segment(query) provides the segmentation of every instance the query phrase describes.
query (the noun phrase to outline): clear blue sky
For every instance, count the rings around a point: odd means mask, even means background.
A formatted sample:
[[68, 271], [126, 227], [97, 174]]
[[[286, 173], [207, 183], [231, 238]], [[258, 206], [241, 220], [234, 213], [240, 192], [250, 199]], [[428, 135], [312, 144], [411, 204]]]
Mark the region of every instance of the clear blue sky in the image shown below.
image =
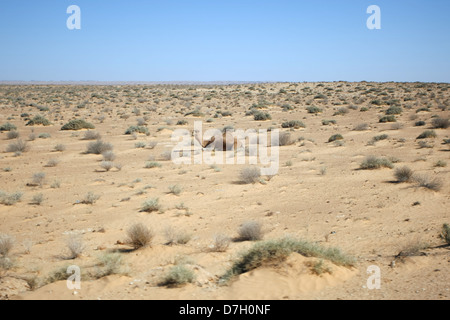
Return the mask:
[[[86, 80], [109, 81], [361, 81], [409, 81], [450, 82], [450, 0], [444, 0], [259, 0], [122, 0], [0, 0], [0, 80], [79, 81]], [[367, 7], [373, 4], [381, 8], [381, 30], [370, 30], [366, 28]], [[77, 4], [81, 9], [81, 30], [69, 30], [66, 26], [68, 5]]]

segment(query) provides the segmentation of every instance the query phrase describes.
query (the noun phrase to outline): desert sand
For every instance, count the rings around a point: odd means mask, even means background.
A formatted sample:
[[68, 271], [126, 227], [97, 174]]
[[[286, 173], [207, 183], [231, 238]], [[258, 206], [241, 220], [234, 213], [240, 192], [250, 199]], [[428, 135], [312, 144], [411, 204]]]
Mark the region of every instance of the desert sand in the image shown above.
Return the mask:
[[[7, 152], [10, 144], [17, 141], [16, 137], [8, 139], [9, 131], [0, 132], [0, 190], [5, 194], [24, 193], [18, 202], [0, 205], [0, 233], [15, 240], [0, 269], [0, 299], [103, 299], [196, 300], [251, 299], [376, 299], [427, 299], [448, 300], [450, 296], [450, 250], [441, 235], [443, 225], [450, 222], [449, 129], [436, 127], [433, 119], [449, 119], [450, 84], [414, 83], [260, 83], [217, 85], [113, 85], [109, 86], [45, 85], [0, 85], [0, 125], [11, 123], [27, 146], [25, 152]], [[254, 183], [242, 183], [240, 173], [250, 164], [174, 164], [166, 155], [176, 144], [170, 139], [175, 129], [193, 131], [195, 121], [202, 121], [203, 129], [233, 127], [237, 129], [275, 129], [289, 133], [290, 143], [279, 148], [279, 172], [272, 177], [262, 176]], [[327, 259], [291, 253], [286, 259], [265, 264], [223, 282], [219, 279], [255, 244], [288, 237], [305, 240], [325, 248], [337, 248], [354, 259], [353, 265], [338, 265]], [[83, 139], [88, 130], [60, 130], [72, 119], [83, 119], [96, 127], [90, 131], [101, 135], [101, 140], [112, 145], [116, 166], [106, 171], [101, 154], [85, 154], [90, 141]], [[148, 246], [136, 249], [127, 244], [127, 231], [134, 223], [141, 223], [153, 231], [154, 237]], [[162, 281], [176, 264], [195, 274], [189, 283], [175, 286], [162, 285]], [[262, 225], [262, 239], [255, 241], [238, 240], [238, 228], [250, 220]], [[64, 270], [73, 264], [82, 270], [81, 289], [68, 289]], [[370, 155], [387, 159], [392, 166], [371, 170], [363, 170], [360, 165]], [[102, 276], [102, 258], [113, 253], [120, 262], [110, 274]], [[381, 272], [380, 288], [368, 288], [369, 266], [378, 266]], [[405, 165], [415, 173], [409, 182], [398, 183], [394, 172]], [[215, 250], [214, 235], [228, 236], [231, 240], [223, 251]], [[143, 203], [150, 199], [159, 199], [159, 211], [142, 212]], [[379, 122], [391, 106], [401, 107], [394, 115], [396, 122]], [[76, 257], [71, 257], [67, 242], [70, 238], [82, 247]], [[25, 125], [38, 114], [49, 120], [49, 125]], [[148, 133], [125, 134], [126, 129], [139, 123]], [[420, 185], [415, 176], [437, 179], [437, 185]], [[270, 114], [271, 120], [256, 121], [252, 110]], [[301, 121], [305, 127], [282, 128], [287, 121]], [[99, 198], [91, 204], [82, 203], [89, 191]], [[430, 129], [436, 134], [426, 139], [417, 139], [420, 134]], [[324, 263], [326, 271], [316, 272], [312, 266]], [[342, 134], [342, 140], [328, 141], [335, 134]]]

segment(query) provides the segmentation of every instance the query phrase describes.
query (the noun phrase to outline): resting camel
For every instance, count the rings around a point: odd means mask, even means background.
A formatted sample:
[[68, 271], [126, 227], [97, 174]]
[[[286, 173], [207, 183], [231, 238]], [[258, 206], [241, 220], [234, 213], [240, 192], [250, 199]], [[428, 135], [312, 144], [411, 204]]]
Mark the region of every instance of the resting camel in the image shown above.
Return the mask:
[[210, 147], [215, 150], [220, 151], [228, 151], [232, 150], [236, 151], [243, 146], [237, 137], [235, 137], [232, 133], [228, 131], [223, 133], [222, 136], [213, 136], [208, 139], [203, 139], [198, 130], [194, 130], [194, 135], [195, 139], [199, 142], [203, 149]]

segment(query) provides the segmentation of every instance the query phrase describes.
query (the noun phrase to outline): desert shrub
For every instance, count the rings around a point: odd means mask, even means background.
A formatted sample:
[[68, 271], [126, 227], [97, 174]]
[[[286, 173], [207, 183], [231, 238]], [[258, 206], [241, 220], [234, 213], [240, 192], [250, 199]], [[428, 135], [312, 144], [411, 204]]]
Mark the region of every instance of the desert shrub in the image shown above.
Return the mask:
[[416, 123], [415, 121], [415, 126], [425, 126], [426, 124], [426, 122], [424, 121], [417, 121]]
[[379, 141], [388, 139], [390, 137], [386, 134], [381, 134], [383, 135], [379, 135], [372, 138], [372, 141], [376, 142]]
[[432, 144], [426, 141], [422, 140], [417, 142], [419, 143], [418, 144], [420, 148], [434, 148], [434, 144]]
[[104, 170], [108, 172], [113, 168], [114, 168], [114, 163], [110, 161], [102, 161], [101, 166]]
[[50, 159], [45, 166], [46, 167], [55, 167], [59, 164], [59, 160], [55, 159]]
[[48, 133], [40, 133], [38, 136], [38, 138], [42, 139], [46, 139], [51, 137], [52, 136]]
[[51, 125], [51, 122], [47, 119], [44, 117], [40, 115], [37, 115], [26, 124], [26, 126], [31, 126], [40, 125], [47, 126]]
[[20, 201], [22, 200], [23, 194], [22, 192], [8, 193], [7, 193], [0, 191], [0, 203], [7, 206], [11, 206], [15, 204]]
[[14, 125], [8, 122], [9, 123], [6, 123], [0, 126], [0, 132], [7, 131], [12, 131], [17, 130], [17, 127]]
[[281, 107], [283, 111], [289, 111], [294, 110], [294, 106], [293, 108], [290, 104], [283, 104]]
[[57, 189], [61, 187], [61, 182], [58, 180], [56, 180], [49, 186], [53, 189]]
[[61, 152], [66, 150], [66, 146], [62, 144], [58, 144], [54, 147], [54, 151]]
[[442, 228], [442, 231], [441, 236], [448, 245], [450, 245], [450, 225], [448, 224], [444, 224]]
[[427, 130], [425, 131], [416, 138], [417, 139], [421, 139], [436, 138], [437, 136], [436, 132], [433, 130]]
[[343, 107], [341, 108], [340, 108], [332, 115], [334, 116], [345, 115], [349, 113], [349, 110], [347, 108]]
[[101, 135], [100, 133], [95, 131], [90, 131], [90, 130], [86, 132], [85, 131], [84, 138], [83, 136], [82, 140], [99, 140], [101, 139]]
[[137, 223], [137, 224], [132, 225], [127, 231], [128, 238], [127, 243], [131, 245], [134, 249], [138, 249], [144, 247], [150, 246], [152, 240], [154, 236], [153, 232], [146, 227], [146, 226], [141, 223]]
[[152, 161], [148, 161], [147, 163], [146, 161], [145, 168], [151, 169], [149, 168], [158, 168], [163, 166], [158, 162]]
[[443, 182], [440, 178], [436, 177], [432, 177], [424, 174], [420, 175], [417, 175], [419, 174], [413, 176], [414, 183], [415, 181], [419, 187], [422, 187], [431, 190], [436, 191], [440, 191], [443, 186]]
[[314, 106], [310, 106], [305, 109], [309, 112], [308, 113], [314, 114], [321, 113], [323, 110], [318, 107]]
[[240, 180], [245, 183], [248, 184], [252, 183], [253, 184], [259, 181], [261, 174], [260, 168], [254, 167], [249, 167], [242, 169], [240, 173]]
[[369, 156], [361, 163], [360, 168], [364, 170], [370, 170], [379, 169], [384, 167], [392, 169], [394, 166], [390, 160], [385, 158], [378, 158], [375, 156]]
[[279, 146], [286, 146], [291, 145], [296, 142], [293, 140], [290, 133], [286, 132], [281, 132], [279, 135]]
[[441, 167], [439, 168], [447, 167], [447, 162], [442, 160], [438, 160], [434, 165], [434, 167]]
[[115, 160], [116, 159], [116, 155], [110, 150], [108, 151], [106, 151], [102, 153], [103, 159], [104, 161], [111, 162]]
[[19, 132], [15, 130], [12, 130], [7, 133], [7, 139], [10, 140], [19, 138], [20, 134]]
[[261, 240], [263, 237], [262, 227], [261, 223], [254, 221], [248, 221], [250, 222], [246, 222], [241, 225], [238, 231], [239, 239], [241, 241], [254, 241]]
[[268, 113], [266, 113], [259, 111], [255, 113], [254, 114], [254, 120], [257, 121], [262, 121], [271, 120], [272, 118], [270, 114]]
[[191, 234], [188, 233], [183, 231], [176, 231], [173, 227], [169, 227], [165, 229], [166, 246], [167, 245], [179, 244], [182, 245], [187, 244], [191, 239], [192, 238]]
[[360, 112], [366, 112], [370, 109], [366, 107], [361, 107]]
[[142, 149], [146, 147], [146, 143], [141, 141], [136, 143], [135, 144], [135, 148]]
[[325, 273], [331, 273], [331, 269], [325, 265], [324, 261], [322, 260], [318, 260], [320, 261], [314, 262], [311, 266], [312, 272], [317, 275], [319, 275], [319, 276]]
[[333, 125], [337, 124], [337, 121], [335, 120], [322, 120], [322, 125], [326, 125], [324, 126], [332, 124]]
[[159, 198], [152, 198], [154, 199], [149, 199], [142, 204], [141, 212], [151, 212], [158, 211], [161, 209], [161, 205], [159, 203]]
[[329, 142], [333, 142], [338, 140], [342, 140], [345, 138], [340, 134], [336, 134], [332, 136], [331, 136], [328, 141]]
[[170, 161], [172, 158], [172, 152], [170, 151], [166, 151], [162, 153], [161, 154], [160, 156], [163, 161]]
[[193, 111], [186, 113], [185, 116], [202, 117], [204, 116], [204, 113], [202, 113], [199, 107], [197, 108]]
[[394, 106], [396, 105], [392, 106], [387, 109], [385, 114], [388, 115], [397, 115], [401, 114], [403, 110], [402, 109], [400, 106]]
[[176, 195], [178, 195], [182, 192], [182, 188], [178, 185], [171, 185], [173, 186], [169, 186], [169, 193]]
[[123, 273], [122, 267], [123, 263], [123, 258], [121, 254], [116, 252], [112, 253], [108, 252], [98, 257], [100, 269], [97, 269], [96, 273], [90, 276], [97, 279], [104, 277], [115, 274], [119, 274]]
[[380, 123], [395, 122], [397, 121], [394, 115], [389, 115], [382, 117], [379, 121]]
[[176, 124], [176, 125], [180, 126], [187, 125], [188, 123], [188, 121], [186, 120], [178, 120]]
[[85, 196], [81, 202], [83, 204], [93, 205], [94, 204], [99, 200], [100, 196], [99, 195], [95, 195], [93, 192], [88, 192]]
[[32, 179], [32, 185], [37, 186], [38, 186], [42, 187], [45, 181], [46, 174], [42, 172], [38, 172], [38, 173], [33, 174]]
[[68, 238], [66, 245], [67, 243], [67, 247], [69, 250], [69, 254], [68, 259], [75, 259], [79, 257], [82, 253], [84, 249], [83, 241], [82, 240], [80, 236], [72, 235]]
[[420, 107], [422, 108], [418, 108], [416, 111], [416, 113], [425, 112], [430, 112], [431, 110], [429, 108], [425, 107]]
[[35, 195], [34, 195], [32, 199], [31, 203], [37, 205], [41, 205], [44, 200], [44, 197], [42, 193], [40, 193]]
[[104, 142], [100, 140], [93, 142], [91, 142], [88, 144], [86, 153], [89, 154], [102, 154], [106, 152], [107, 151], [111, 151], [114, 149], [113, 148], [112, 144]]
[[222, 234], [215, 234], [213, 240], [213, 244], [211, 248], [211, 251], [218, 252], [225, 252], [228, 248], [231, 242], [231, 238], [229, 236]]
[[5, 234], [0, 233], [0, 255], [4, 256], [2, 257], [7, 257], [14, 246], [14, 244], [15, 242], [13, 237]]
[[408, 167], [404, 166], [405, 167], [398, 168], [396, 169], [394, 174], [397, 181], [402, 183], [411, 181], [413, 175], [413, 171]]
[[369, 125], [365, 123], [361, 123], [363, 124], [359, 124], [355, 126], [353, 130], [358, 131], [365, 131], [369, 129]]
[[306, 126], [303, 122], [296, 120], [291, 120], [293, 121], [289, 121], [282, 123], [282, 128], [293, 128], [297, 129], [301, 128], [305, 128]]
[[18, 153], [16, 152], [22, 153], [27, 151], [28, 149], [28, 143], [20, 139], [17, 139], [15, 142], [11, 143], [7, 146], [6, 152], [13, 152]]
[[149, 134], [149, 131], [147, 127], [143, 126], [130, 126], [125, 132], [126, 135], [130, 135], [134, 133]]
[[434, 118], [432, 121], [432, 126], [436, 129], [446, 129], [450, 127], [450, 121], [449, 119], [439, 118]]
[[61, 128], [61, 130], [71, 130], [75, 131], [85, 129], [95, 129], [95, 127], [93, 124], [89, 123], [84, 120], [80, 119], [76, 120], [72, 120], [70, 121]]
[[195, 276], [194, 272], [183, 265], [176, 265], [170, 269], [168, 273], [164, 278], [160, 285], [165, 286], [173, 287], [177, 287], [185, 285], [194, 281], [195, 277]]
[[338, 248], [327, 248], [319, 246], [318, 244], [291, 238], [282, 238], [284, 239], [260, 242], [256, 244], [241, 256], [221, 278], [222, 281], [228, 281], [233, 277], [250, 271], [262, 266], [278, 264], [285, 261], [291, 253], [297, 253], [307, 257], [315, 257], [328, 260], [337, 265], [349, 267], [355, 265], [355, 259], [343, 253]]

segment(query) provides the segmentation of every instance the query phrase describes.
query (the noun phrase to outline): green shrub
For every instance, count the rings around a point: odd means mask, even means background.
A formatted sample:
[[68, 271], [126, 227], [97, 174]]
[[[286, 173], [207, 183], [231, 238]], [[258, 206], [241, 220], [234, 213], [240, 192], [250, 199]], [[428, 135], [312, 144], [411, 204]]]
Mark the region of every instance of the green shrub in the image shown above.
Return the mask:
[[380, 118], [379, 122], [382, 123], [392, 122], [396, 122], [397, 121], [394, 115], [387, 115], [389, 116], [385, 116], [381, 118]]
[[168, 273], [160, 284], [160, 285], [172, 287], [177, 287], [185, 285], [194, 281], [195, 277], [195, 275], [192, 270], [188, 269], [186, 266], [182, 265], [177, 265], [173, 267], [172, 267]]
[[401, 114], [403, 110], [402, 109], [400, 106], [391, 106], [391, 107], [387, 109], [385, 114], [388, 115], [397, 115]]
[[427, 130], [425, 131], [416, 138], [417, 139], [421, 139], [436, 138], [437, 136], [436, 132], [433, 130]]
[[258, 243], [240, 257], [226, 273], [221, 279], [223, 281], [228, 281], [234, 276], [248, 272], [262, 266], [278, 264], [285, 261], [291, 253], [297, 253], [307, 257], [316, 257], [322, 259], [326, 259], [337, 265], [349, 267], [354, 265], [355, 259], [344, 254], [338, 248], [326, 248], [322, 247], [317, 244], [301, 240], [290, 238], [285, 238], [278, 240], [272, 240]]
[[282, 123], [282, 128], [293, 128], [297, 129], [301, 128], [305, 128], [306, 126], [303, 122], [296, 120], [291, 120], [293, 121], [289, 121]]
[[130, 135], [134, 133], [149, 134], [149, 131], [147, 127], [143, 126], [130, 126], [126, 131], [125, 133], [126, 135]]
[[323, 110], [318, 107], [314, 106], [310, 106], [305, 109], [309, 112], [308, 113], [314, 114], [321, 113]]
[[254, 113], [254, 120], [257, 121], [263, 121], [270, 120], [272, 119], [271, 114], [258, 111], [259, 112]]
[[345, 138], [340, 134], [336, 134], [332, 136], [331, 136], [328, 141], [329, 142], [333, 142], [338, 140], [342, 140]]
[[9, 123], [6, 123], [0, 126], [0, 132], [5, 131], [10, 131], [17, 130], [17, 127], [14, 125], [8, 122]]
[[26, 124], [26, 126], [31, 126], [40, 125], [47, 126], [51, 125], [51, 122], [44, 117], [40, 115], [37, 115]]
[[89, 123], [84, 120], [80, 119], [76, 120], [72, 120], [70, 121], [61, 128], [61, 130], [71, 130], [75, 131], [85, 129], [95, 129], [95, 127], [93, 124]]

